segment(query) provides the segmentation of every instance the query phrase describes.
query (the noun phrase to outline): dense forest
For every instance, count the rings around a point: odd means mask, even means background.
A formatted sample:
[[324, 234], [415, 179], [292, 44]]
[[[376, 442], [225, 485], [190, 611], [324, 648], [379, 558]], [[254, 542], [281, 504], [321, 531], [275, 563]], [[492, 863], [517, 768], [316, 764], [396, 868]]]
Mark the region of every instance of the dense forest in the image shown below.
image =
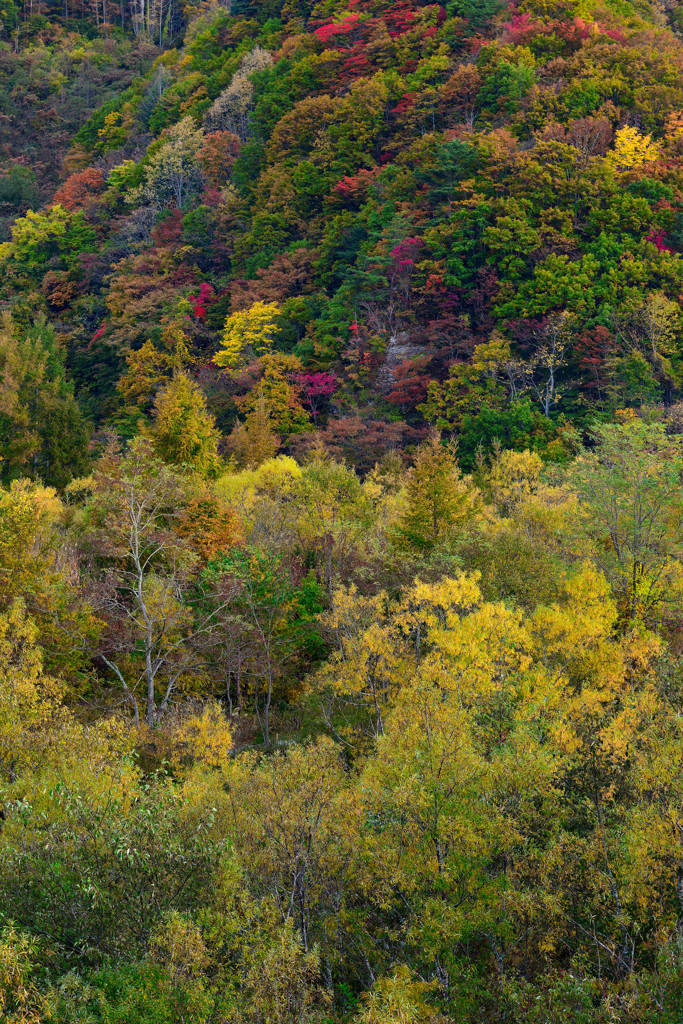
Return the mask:
[[681, 1024], [683, 1000], [683, 3], [668, 0], [231, 0], [0, 0], [0, 1020], [26, 1024]]

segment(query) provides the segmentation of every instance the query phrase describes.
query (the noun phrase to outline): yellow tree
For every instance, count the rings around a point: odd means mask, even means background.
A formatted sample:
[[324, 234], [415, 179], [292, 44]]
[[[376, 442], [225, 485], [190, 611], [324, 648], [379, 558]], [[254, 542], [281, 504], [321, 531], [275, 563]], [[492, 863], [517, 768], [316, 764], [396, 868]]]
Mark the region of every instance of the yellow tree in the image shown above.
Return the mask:
[[378, 979], [370, 992], [364, 995], [360, 1011], [355, 1019], [356, 1024], [446, 1024], [446, 1019], [429, 1001], [429, 997], [434, 994], [435, 984], [415, 979], [406, 965], [398, 965], [392, 974]]
[[65, 643], [65, 636], [72, 630], [84, 636], [95, 637], [98, 631], [98, 624], [87, 605], [82, 602], [80, 588], [74, 585], [75, 571], [74, 558], [65, 546], [61, 528], [65, 510], [54, 489], [26, 480], [13, 481], [8, 491], [0, 490], [0, 611], [8, 609], [15, 598], [21, 598], [38, 626], [40, 642], [49, 666], [57, 669], [74, 685], [87, 657], [80, 643]]
[[0, 1013], [5, 1024], [43, 1024], [47, 1008], [46, 1000], [40, 993], [31, 979], [37, 957], [38, 947], [37, 942], [27, 934], [17, 931], [11, 924], [4, 927], [0, 933]]
[[324, 693], [329, 690], [334, 699], [328, 711], [328, 721], [331, 726], [335, 718], [332, 709], [335, 705], [344, 709], [350, 727], [348, 731], [351, 736], [367, 732], [376, 738], [384, 734], [386, 714], [392, 699], [409, 677], [411, 667], [403, 652], [398, 649], [393, 636], [385, 621], [384, 608], [387, 598], [383, 591], [375, 597], [362, 598], [354, 586], [347, 588], [342, 586], [334, 594], [332, 607], [325, 621], [325, 625], [336, 642], [337, 649], [319, 672], [314, 685]]
[[245, 420], [236, 424], [228, 439], [228, 443], [240, 466], [249, 469], [255, 469], [265, 462], [273, 459], [280, 446], [280, 441], [271, 424], [270, 412], [264, 397], [260, 396], [246, 415]]
[[262, 399], [268, 411], [270, 422], [273, 430], [282, 438], [306, 430], [310, 427], [310, 418], [300, 401], [301, 389], [292, 379], [304, 369], [299, 359], [293, 355], [281, 353], [271, 353], [263, 356], [259, 362], [260, 378], [253, 389], [244, 396], [235, 400], [241, 411], [252, 411]]
[[334, 700], [328, 709], [328, 722], [333, 725], [334, 711], [344, 713], [349, 725], [345, 738], [369, 732], [375, 738], [384, 735], [386, 719], [402, 690], [409, 686], [424, 655], [442, 634], [449, 633], [462, 615], [480, 602], [481, 596], [475, 578], [462, 575], [454, 579], [444, 578], [435, 584], [424, 584], [417, 580], [400, 601], [392, 603], [384, 591], [369, 597], [361, 596], [354, 586], [340, 587], [334, 592], [331, 609], [324, 618], [324, 625], [336, 649], [317, 675], [314, 685], [333, 695]]
[[226, 828], [245, 871], [261, 892], [268, 895], [276, 907], [282, 924], [292, 922], [298, 931], [305, 950], [310, 950], [315, 942], [314, 927], [324, 908], [339, 910], [344, 891], [344, 880], [350, 868], [357, 828], [353, 807], [347, 800], [347, 781], [338, 748], [327, 737], [307, 746], [292, 746], [287, 751], [264, 758], [250, 752], [226, 765], [223, 775], [224, 788], [229, 794], [222, 813], [221, 828]]
[[616, 131], [614, 148], [605, 158], [606, 163], [618, 171], [623, 172], [656, 160], [659, 155], [659, 147], [652, 140], [651, 134], [645, 136], [632, 127], [626, 126]]
[[130, 352], [126, 358], [127, 370], [118, 383], [117, 387], [127, 402], [131, 402], [146, 409], [151, 404], [156, 393], [178, 371], [183, 370], [190, 360], [187, 336], [179, 326], [170, 323], [162, 334], [160, 347], [156, 347], [151, 340], [146, 340], [141, 348]]
[[213, 361], [218, 366], [233, 369], [242, 364], [249, 355], [260, 355], [270, 351], [277, 326], [277, 321], [281, 310], [276, 302], [267, 303], [258, 301], [248, 309], [235, 311], [226, 318], [222, 338], [222, 347], [216, 354]]

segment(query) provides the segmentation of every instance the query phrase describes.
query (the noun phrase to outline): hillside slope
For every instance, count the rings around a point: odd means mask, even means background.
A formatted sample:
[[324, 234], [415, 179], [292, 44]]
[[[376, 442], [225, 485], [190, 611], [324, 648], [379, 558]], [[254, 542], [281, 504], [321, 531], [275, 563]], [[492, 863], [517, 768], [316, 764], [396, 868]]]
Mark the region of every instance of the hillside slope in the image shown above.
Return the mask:
[[[683, 382], [681, 357], [683, 86], [683, 44], [675, 32], [678, 14], [646, 3], [529, 0], [509, 5], [454, 0], [445, 6], [383, 0], [319, 3], [286, 1], [213, 8], [191, 21], [181, 46], [160, 53], [149, 73], [102, 106], [76, 134], [65, 164], [71, 173], [38, 216], [18, 221], [0, 253], [3, 297], [24, 325], [42, 315], [54, 324], [82, 410], [93, 422], [129, 436], [179, 362], [198, 379], [226, 437], [241, 412], [278, 386], [297, 415], [284, 417], [267, 401], [273, 430], [294, 452], [306, 449], [312, 429], [363, 471], [390, 448], [414, 444], [433, 423], [458, 436], [462, 464], [472, 466], [478, 446], [534, 447], [546, 458], [562, 458], [572, 447], [570, 426], [613, 415], [616, 409], [675, 402]], [[214, 361], [227, 315], [271, 303], [272, 329], [221, 368]]]
[[0, 0], [0, 210], [6, 230], [0, 244], [0, 1020], [16, 1024], [681, 1024], [683, 1013], [683, 47], [678, 3], [451, 0], [444, 5], [378, 0], [235, 0], [231, 8], [172, 0], [40, 3], [19, 8]]

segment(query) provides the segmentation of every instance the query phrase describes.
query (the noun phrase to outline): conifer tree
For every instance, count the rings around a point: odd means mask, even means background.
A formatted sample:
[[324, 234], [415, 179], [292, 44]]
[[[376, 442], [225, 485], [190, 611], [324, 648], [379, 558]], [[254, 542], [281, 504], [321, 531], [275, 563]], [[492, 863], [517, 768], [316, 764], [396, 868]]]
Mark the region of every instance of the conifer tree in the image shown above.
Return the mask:
[[0, 465], [5, 476], [15, 477], [20, 475], [38, 477], [45, 483], [63, 487], [74, 476], [84, 472], [88, 462], [88, 428], [65, 375], [64, 360], [53, 327], [41, 321], [27, 331], [21, 331], [6, 313], [0, 325]]
[[220, 464], [218, 449], [220, 434], [215, 425], [214, 419], [207, 409], [205, 398], [197, 384], [192, 381], [186, 372], [176, 372], [170, 383], [158, 393], [153, 410], [154, 422], [151, 435], [156, 454], [168, 464], [190, 466], [203, 476], [212, 476], [216, 474]]
[[273, 430], [271, 424], [270, 412], [263, 396], [259, 398], [243, 422], [237, 424], [230, 435], [229, 442], [231, 448], [241, 466], [249, 468], [256, 468], [275, 455], [280, 445], [279, 439]]
[[428, 551], [452, 538], [456, 528], [468, 518], [473, 509], [477, 493], [463, 480], [457, 463], [456, 448], [453, 443], [443, 444], [439, 433], [433, 433], [417, 452], [414, 465], [407, 475], [406, 492], [406, 506], [398, 526], [399, 545], [419, 550]]

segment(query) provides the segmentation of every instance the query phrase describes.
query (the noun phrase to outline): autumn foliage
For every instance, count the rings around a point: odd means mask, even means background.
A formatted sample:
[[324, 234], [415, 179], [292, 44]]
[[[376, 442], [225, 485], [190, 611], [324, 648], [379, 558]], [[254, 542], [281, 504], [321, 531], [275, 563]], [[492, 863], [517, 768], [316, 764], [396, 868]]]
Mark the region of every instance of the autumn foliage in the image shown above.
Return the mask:
[[683, 1021], [683, 176], [683, 17], [676, 3], [645, 0], [449, 0], [304, 0], [14, 5], [0, 4], [0, 1014], [9, 1024], [672, 1024]]

